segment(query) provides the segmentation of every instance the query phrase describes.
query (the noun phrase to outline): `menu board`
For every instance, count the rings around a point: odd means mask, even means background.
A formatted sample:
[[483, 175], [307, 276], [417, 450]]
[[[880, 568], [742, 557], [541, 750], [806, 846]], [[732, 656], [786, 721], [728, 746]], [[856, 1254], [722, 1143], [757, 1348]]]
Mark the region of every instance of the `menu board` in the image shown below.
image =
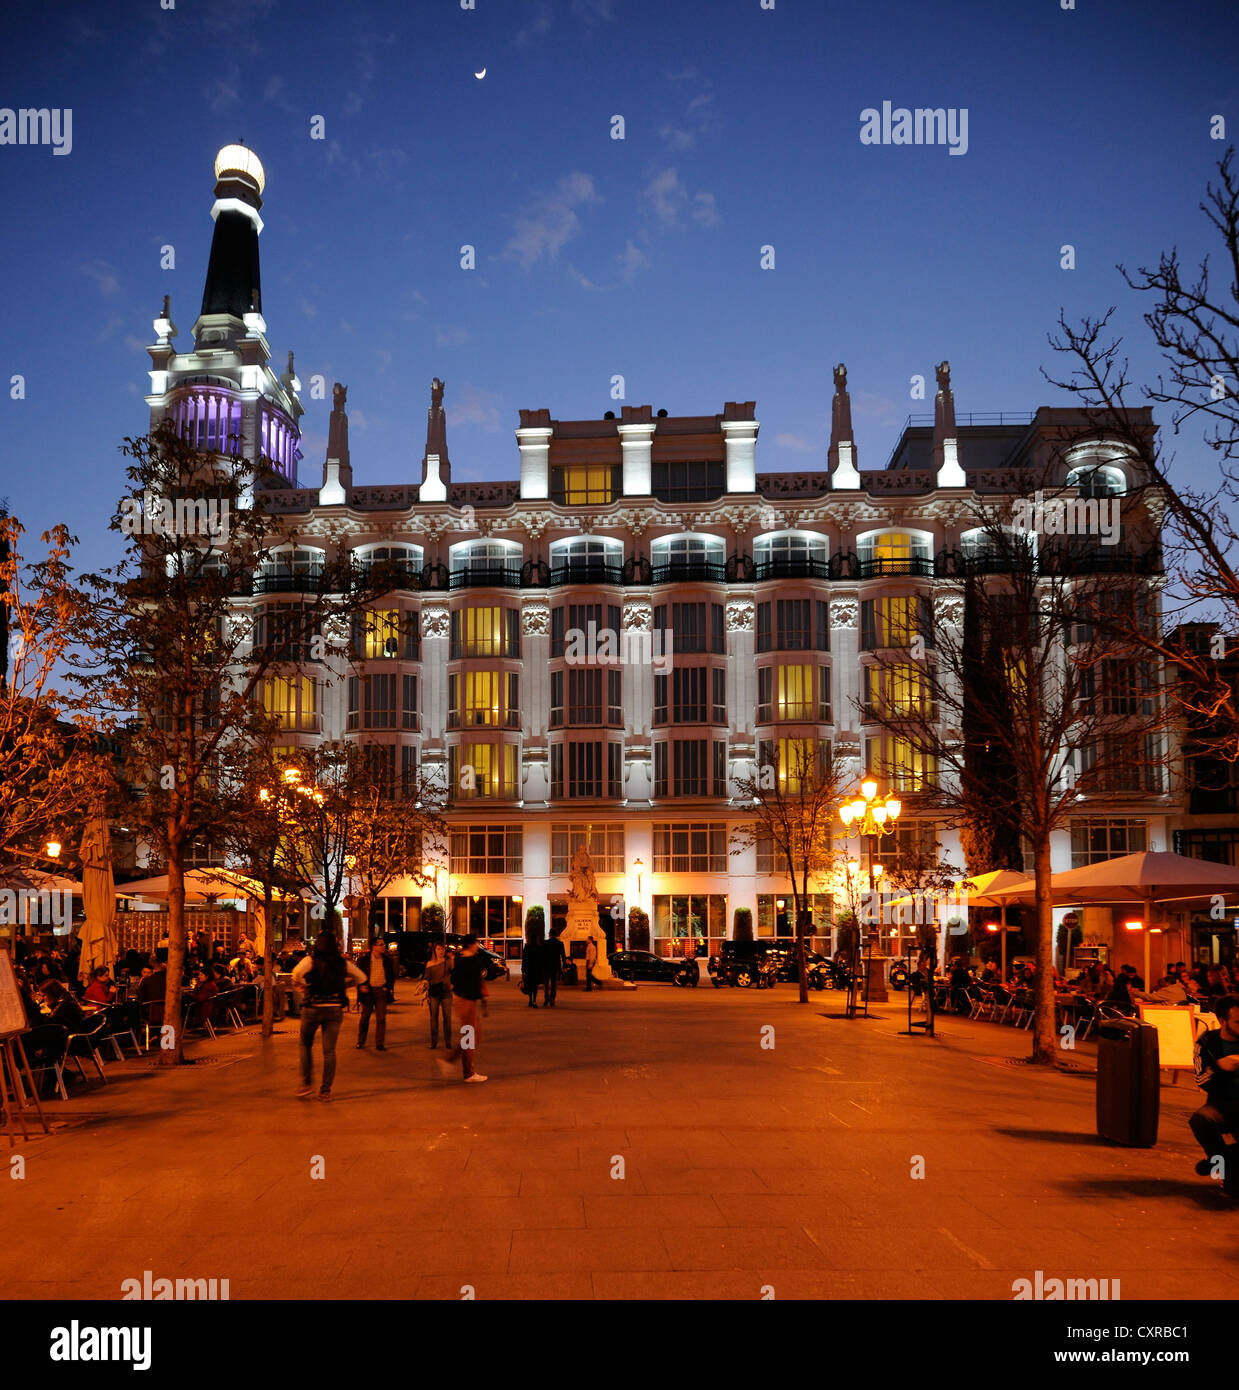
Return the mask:
[[7, 950], [0, 949], [0, 1039], [28, 1030], [28, 1023], [20, 991], [13, 967], [12, 958]]
[[1161, 1069], [1194, 1070], [1195, 1010], [1191, 1006], [1151, 1005], [1141, 1003], [1139, 1007], [1141, 1022], [1158, 1028], [1159, 1065]]

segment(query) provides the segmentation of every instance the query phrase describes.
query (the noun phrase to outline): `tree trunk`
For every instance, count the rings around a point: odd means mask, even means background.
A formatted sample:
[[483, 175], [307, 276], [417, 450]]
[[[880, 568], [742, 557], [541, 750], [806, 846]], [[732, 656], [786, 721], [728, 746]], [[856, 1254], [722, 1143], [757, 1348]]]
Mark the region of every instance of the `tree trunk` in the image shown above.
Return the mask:
[[[160, 1063], [175, 1066], [183, 1061], [183, 1031], [181, 1018], [182, 984], [186, 954], [185, 896], [183, 850], [179, 827], [170, 826], [168, 840], [169, 920], [169, 942], [163, 1028], [161, 1032]], [[163, 1044], [171, 1027], [172, 1047], [165, 1048]]]
[[1048, 833], [1043, 831], [1034, 847], [1035, 857], [1036, 906], [1038, 926], [1036, 956], [1032, 1062], [1044, 1065], [1055, 1065], [1057, 1057], [1057, 1039], [1053, 966], [1053, 923], [1051, 886], [1051, 853]]
[[264, 981], [262, 1011], [261, 1036], [265, 1038], [272, 1036], [274, 1017], [274, 990], [273, 943], [274, 933], [273, 900], [270, 885], [264, 885], [264, 919], [265, 925], [264, 938], [263, 975]]
[[[805, 912], [802, 908], [802, 898], [796, 891], [794, 878], [793, 887], [794, 907], [796, 915], [796, 951], [799, 986], [799, 1002], [803, 1004], [808, 1002], [807, 965], [805, 943]], [[807, 880], [803, 900], [807, 902]]]

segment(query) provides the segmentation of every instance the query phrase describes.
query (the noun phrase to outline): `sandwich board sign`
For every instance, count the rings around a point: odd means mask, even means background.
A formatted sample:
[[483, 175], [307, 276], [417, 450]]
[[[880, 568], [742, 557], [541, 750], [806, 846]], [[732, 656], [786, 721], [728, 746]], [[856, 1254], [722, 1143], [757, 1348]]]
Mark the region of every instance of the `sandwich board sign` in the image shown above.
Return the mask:
[[12, 958], [7, 950], [0, 949], [0, 1040], [28, 1031], [28, 1022], [19, 987], [14, 972]]
[[1196, 1011], [1192, 1006], [1152, 1005], [1141, 1003], [1139, 1007], [1141, 1022], [1155, 1027], [1158, 1031], [1159, 1053], [1159, 1065], [1161, 1069], [1194, 1070], [1195, 1024]]

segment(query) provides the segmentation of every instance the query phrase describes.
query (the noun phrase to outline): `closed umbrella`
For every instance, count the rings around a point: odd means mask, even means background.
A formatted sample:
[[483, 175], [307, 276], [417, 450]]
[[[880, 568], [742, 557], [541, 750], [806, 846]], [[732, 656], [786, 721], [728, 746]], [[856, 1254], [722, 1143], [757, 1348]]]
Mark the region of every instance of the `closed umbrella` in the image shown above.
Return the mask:
[[117, 957], [117, 943], [115, 927], [115, 896], [109, 831], [106, 819], [98, 813], [87, 825], [82, 842], [83, 881], [82, 886], [85, 920], [79, 932], [79, 977], [85, 982], [89, 980], [94, 969], [100, 966], [111, 966]]

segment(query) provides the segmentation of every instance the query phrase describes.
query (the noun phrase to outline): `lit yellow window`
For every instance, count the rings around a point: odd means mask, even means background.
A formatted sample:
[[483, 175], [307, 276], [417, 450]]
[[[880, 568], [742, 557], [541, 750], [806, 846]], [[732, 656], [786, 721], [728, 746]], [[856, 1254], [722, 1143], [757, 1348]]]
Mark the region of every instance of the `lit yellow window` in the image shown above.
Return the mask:
[[811, 785], [816, 763], [816, 742], [812, 739], [785, 739], [777, 740], [779, 791], [793, 794], [799, 793], [807, 783]]
[[274, 676], [264, 679], [262, 690], [263, 706], [265, 712], [278, 720], [280, 729], [293, 729], [313, 727], [316, 710], [314, 680], [307, 676]]
[[777, 672], [777, 719], [806, 720], [812, 718], [813, 698], [813, 666], [805, 665], [779, 665]]
[[606, 504], [613, 500], [612, 469], [608, 464], [568, 465], [562, 469], [562, 481], [564, 500], [566, 505]]
[[472, 655], [485, 656], [502, 655], [502, 632], [501, 609], [497, 607], [468, 608], [464, 613], [465, 635], [465, 647]]
[[463, 673], [462, 680], [463, 693], [461, 717], [465, 726], [487, 725], [497, 726], [502, 723], [501, 691], [503, 682], [502, 673], [487, 671], [472, 671]]
[[375, 610], [367, 614], [364, 639], [364, 658], [375, 659], [400, 653], [401, 613], [397, 610]]

